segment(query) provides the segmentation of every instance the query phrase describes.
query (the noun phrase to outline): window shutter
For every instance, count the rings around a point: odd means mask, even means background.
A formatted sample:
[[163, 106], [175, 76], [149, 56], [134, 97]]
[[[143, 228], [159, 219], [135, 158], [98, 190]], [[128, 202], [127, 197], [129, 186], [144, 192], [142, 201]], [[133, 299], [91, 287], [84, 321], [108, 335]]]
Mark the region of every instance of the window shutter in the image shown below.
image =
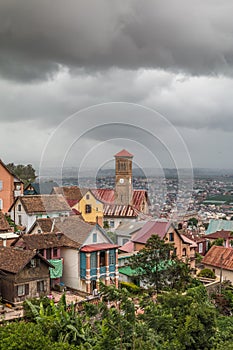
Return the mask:
[[29, 284], [25, 284], [25, 295], [29, 295]]

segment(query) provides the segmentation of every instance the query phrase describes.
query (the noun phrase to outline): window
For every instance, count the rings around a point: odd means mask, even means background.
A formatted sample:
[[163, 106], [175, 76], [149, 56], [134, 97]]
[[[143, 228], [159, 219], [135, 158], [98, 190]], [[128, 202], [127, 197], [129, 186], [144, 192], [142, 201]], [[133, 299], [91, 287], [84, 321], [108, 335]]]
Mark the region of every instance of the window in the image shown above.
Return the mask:
[[105, 251], [101, 251], [100, 254], [100, 267], [102, 267], [106, 265], [105, 262]]
[[51, 259], [51, 248], [47, 248], [49, 249], [46, 249], [46, 259]]
[[96, 243], [97, 241], [97, 233], [93, 233], [93, 243]]
[[38, 281], [37, 284], [37, 292], [44, 292], [45, 290], [44, 285], [44, 281]]
[[182, 256], [186, 256], [186, 248], [183, 248], [182, 252]]
[[88, 200], [90, 199], [90, 195], [88, 193], [86, 196], [87, 201]]
[[4, 200], [0, 199], [0, 210], [3, 209], [3, 201]]
[[98, 212], [98, 207], [96, 207], [96, 212]]
[[21, 204], [19, 204], [18, 207], [18, 211], [21, 212]]
[[91, 253], [90, 262], [90, 268], [92, 269], [97, 267], [97, 256], [95, 252], [93, 253]]
[[171, 232], [169, 234], [169, 241], [172, 242], [174, 241], [174, 234], [175, 233]]
[[109, 265], [114, 265], [115, 263], [115, 254], [114, 250], [110, 250], [109, 253]]
[[114, 228], [114, 221], [110, 221], [110, 227]]
[[53, 257], [57, 257], [58, 255], [58, 249], [57, 248], [53, 248]]
[[18, 215], [18, 225], [20, 225], [21, 227], [22, 223], [22, 216], [20, 215]]
[[24, 284], [26, 285], [21, 285], [17, 286], [17, 295], [20, 296], [28, 295], [29, 293], [29, 284]]
[[92, 208], [90, 204], [89, 206], [88, 203], [85, 207], [85, 213], [88, 214], [86, 213], [91, 213], [92, 212]]
[[0, 180], [0, 192], [3, 188], [3, 182], [4, 181]]
[[203, 253], [203, 243], [199, 243], [198, 251], [199, 253]]

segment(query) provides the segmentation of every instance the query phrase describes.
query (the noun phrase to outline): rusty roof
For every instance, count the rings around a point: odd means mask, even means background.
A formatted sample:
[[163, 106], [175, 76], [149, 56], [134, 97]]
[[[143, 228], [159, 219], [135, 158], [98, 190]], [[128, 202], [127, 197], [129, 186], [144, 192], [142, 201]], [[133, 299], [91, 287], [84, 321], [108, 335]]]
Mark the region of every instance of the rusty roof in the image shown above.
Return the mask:
[[127, 150], [123, 149], [121, 151], [116, 154], [115, 153], [115, 157], [128, 157], [132, 158], [133, 156], [133, 154], [129, 153]]
[[26, 213], [31, 214], [37, 213], [58, 212], [70, 212], [71, 210], [64, 197], [60, 194], [57, 195], [55, 194], [51, 195], [31, 195], [19, 197], [19, 199], [21, 202], [26, 212]]
[[107, 217], [137, 217], [139, 216], [139, 212], [132, 206], [130, 205], [109, 205], [105, 204], [104, 207], [104, 216]]
[[0, 270], [13, 273], [17, 273], [23, 269], [30, 261], [33, 258], [37, 255], [50, 266], [53, 267], [48, 261], [34, 251], [30, 250], [23, 250], [13, 247], [0, 247]]
[[216, 267], [221, 268], [228, 270], [232, 270], [233, 272], [233, 248], [227, 248], [220, 246], [212, 246], [205, 256], [204, 257], [202, 261], [202, 263], [206, 265], [210, 265]]
[[149, 202], [148, 199], [148, 195], [146, 190], [134, 190], [133, 193], [132, 204], [137, 210], [141, 210], [141, 206], [143, 202]]
[[91, 191], [97, 200], [98, 200], [104, 203], [112, 204], [114, 203], [115, 195], [115, 190], [111, 189], [104, 189], [100, 188], [102, 189], [91, 189]]
[[0, 213], [0, 232], [7, 232], [12, 231], [12, 230], [5, 216], [1, 210]]

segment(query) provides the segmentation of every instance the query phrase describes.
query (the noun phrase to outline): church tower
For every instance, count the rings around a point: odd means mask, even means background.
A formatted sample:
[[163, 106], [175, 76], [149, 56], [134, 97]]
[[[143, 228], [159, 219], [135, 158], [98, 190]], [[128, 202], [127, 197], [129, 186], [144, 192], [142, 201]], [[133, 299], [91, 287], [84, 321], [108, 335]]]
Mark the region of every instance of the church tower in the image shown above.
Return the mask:
[[131, 204], [133, 192], [132, 169], [132, 163], [133, 155], [124, 149], [123, 150], [116, 154], [115, 157], [115, 204], [122, 205], [127, 205]]

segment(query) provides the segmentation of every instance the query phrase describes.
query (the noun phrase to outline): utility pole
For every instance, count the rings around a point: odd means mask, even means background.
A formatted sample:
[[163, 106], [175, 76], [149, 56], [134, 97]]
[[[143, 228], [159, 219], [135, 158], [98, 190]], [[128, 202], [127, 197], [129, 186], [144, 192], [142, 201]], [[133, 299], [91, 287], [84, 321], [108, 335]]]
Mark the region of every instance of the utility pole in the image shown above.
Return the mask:
[[221, 295], [222, 289], [222, 270], [223, 266], [222, 268], [223, 262], [223, 253], [220, 258], [220, 291], [219, 289]]

